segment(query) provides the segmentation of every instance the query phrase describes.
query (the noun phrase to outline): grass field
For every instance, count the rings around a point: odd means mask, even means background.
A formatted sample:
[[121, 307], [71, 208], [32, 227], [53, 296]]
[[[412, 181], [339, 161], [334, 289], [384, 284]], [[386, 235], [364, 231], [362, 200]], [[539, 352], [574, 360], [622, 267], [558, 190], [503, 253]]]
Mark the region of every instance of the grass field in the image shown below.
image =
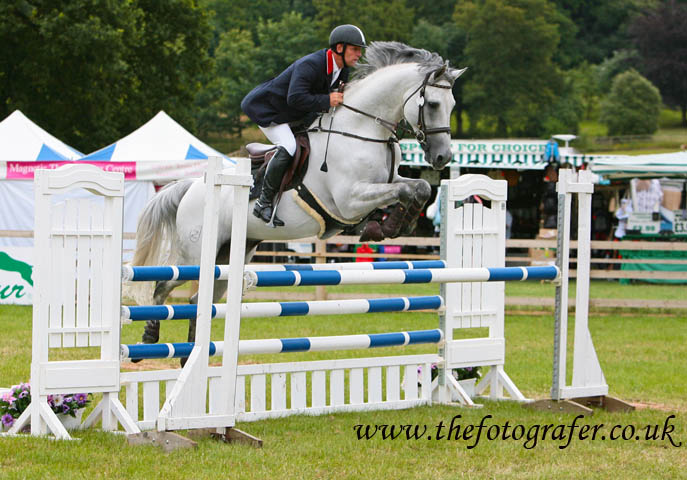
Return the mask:
[[[568, 443], [561, 433], [576, 415], [532, 411], [512, 402], [487, 402], [479, 409], [439, 406], [391, 412], [354, 413], [242, 423], [239, 427], [265, 440], [263, 450], [202, 440], [198, 449], [165, 454], [153, 447], [129, 447], [123, 437], [92, 431], [75, 433], [81, 441], [65, 442], [26, 438], [0, 438], [0, 478], [328, 478], [577, 478], [687, 478], [687, 385], [684, 374], [687, 363], [687, 320], [681, 311], [592, 312], [590, 323], [594, 342], [612, 394], [642, 407], [630, 414], [614, 414], [598, 411], [592, 417], [576, 421], [582, 425], [600, 425], [596, 439], [575, 437]], [[506, 312], [507, 355], [506, 370], [527, 398], [547, 398], [551, 382], [553, 323], [551, 310]], [[244, 319], [241, 338], [359, 333], [436, 327], [436, 315], [426, 313], [323, 317], [292, 317], [280, 319]], [[1, 345], [0, 386], [8, 386], [29, 379], [31, 308], [0, 306], [0, 320], [5, 332]], [[619, 298], [666, 298], [679, 298], [685, 287], [656, 285], [621, 286], [611, 282], [594, 282], [591, 295]], [[420, 438], [381, 439], [381, 432], [369, 440], [357, 438], [355, 425], [385, 425], [418, 425]], [[482, 432], [478, 442], [475, 429], [471, 438], [436, 440], [436, 427], [441, 421], [447, 426], [455, 415], [461, 425], [501, 426], [495, 439], [496, 427]], [[369, 351], [303, 353], [280, 356], [278, 361], [397, 354], [398, 348]], [[547, 296], [553, 292], [550, 284], [508, 284], [507, 295]], [[186, 328], [184, 322], [168, 322], [163, 330], [164, 341], [183, 340]], [[143, 326], [126, 325], [123, 330], [123, 342], [137, 342]], [[646, 439], [647, 426], [658, 426], [658, 439]], [[241, 362], [270, 361], [278, 357], [242, 357]], [[176, 364], [171, 361], [149, 361], [148, 369]], [[625, 427], [629, 440], [611, 440], [609, 434], [622, 432]], [[431, 346], [416, 346], [402, 353], [431, 352]], [[414, 294], [434, 293], [430, 286], [415, 287]], [[220, 337], [223, 328], [218, 322], [213, 328], [213, 337]], [[552, 424], [545, 440], [540, 437], [543, 427]], [[510, 427], [505, 439], [503, 434], [506, 421]]]

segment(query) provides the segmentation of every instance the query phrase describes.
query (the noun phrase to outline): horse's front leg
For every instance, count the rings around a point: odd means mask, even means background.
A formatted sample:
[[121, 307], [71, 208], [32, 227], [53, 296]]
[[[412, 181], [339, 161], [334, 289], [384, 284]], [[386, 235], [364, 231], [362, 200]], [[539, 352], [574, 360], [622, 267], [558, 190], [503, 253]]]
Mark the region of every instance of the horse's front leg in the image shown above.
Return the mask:
[[376, 209], [399, 203], [407, 207], [413, 202], [413, 190], [408, 184], [402, 183], [374, 183], [356, 182], [343, 198], [336, 200], [337, 207], [343, 217], [350, 219], [363, 216]]
[[353, 218], [367, 214], [371, 211], [395, 204], [394, 208], [380, 226], [379, 219], [370, 219], [361, 238], [361, 241], [379, 241], [386, 237], [394, 238], [399, 235], [409, 208], [413, 205], [416, 194], [413, 184], [406, 182], [384, 183], [369, 183], [357, 182], [351, 189], [346, 199], [339, 208], [344, 218]]
[[409, 185], [413, 191], [413, 199], [409, 206], [400, 226], [400, 234], [405, 235], [411, 234], [415, 230], [420, 214], [431, 195], [431, 187], [428, 182], [422, 179], [412, 179], [396, 175], [393, 182], [403, 183]]

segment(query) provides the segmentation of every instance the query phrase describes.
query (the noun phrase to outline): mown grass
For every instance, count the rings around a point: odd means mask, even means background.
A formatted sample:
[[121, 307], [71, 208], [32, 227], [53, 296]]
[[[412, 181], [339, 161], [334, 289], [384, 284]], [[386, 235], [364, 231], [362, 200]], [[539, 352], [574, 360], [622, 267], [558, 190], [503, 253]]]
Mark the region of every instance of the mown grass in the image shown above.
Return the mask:
[[[123, 437], [93, 431], [77, 432], [78, 442], [63, 442], [26, 438], [0, 438], [0, 477], [9, 479], [32, 478], [328, 478], [596, 478], [685, 478], [687, 433], [687, 385], [684, 370], [687, 360], [687, 320], [681, 312], [592, 312], [590, 322], [594, 343], [613, 396], [653, 407], [628, 414], [614, 414], [600, 411], [580, 422], [589, 425], [605, 424], [599, 432], [608, 435], [613, 425], [633, 425], [642, 436], [646, 425], [663, 425], [669, 415], [676, 415], [670, 437], [682, 447], [672, 447], [668, 438], [652, 440], [575, 439], [565, 448], [566, 440], [548, 438], [537, 441], [486, 438], [486, 429], [476, 446], [476, 430], [472, 439], [428, 440], [439, 422], [449, 423], [456, 414], [463, 426], [478, 425], [484, 417], [486, 425], [522, 425], [525, 432], [545, 424], [571, 424], [575, 415], [530, 410], [512, 402], [485, 402], [481, 410], [438, 406], [391, 412], [348, 413], [315, 417], [300, 417], [240, 424], [241, 428], [265, 440], [263, 450], [202, 440], [198, 449], [165, 454], [153, 447], [128, 447]], [[551, 386], [553, 317], [549, 309], [524, 313], [511, 313], [506, 316], [507, 357], [505, 370], [528, 398], [546, 398]], [[357, 316], [293, 317], [278, 319], [247, 319], [242, 322], [242, 339], [390, 331], [436, 327], [436, 316], [428, 313]], [[5, 386], [29, 379], [31, 310], [27, 307], [0, 306], [0, 323], [4, 328], [0, 384]], [[609, 282], [593, 282], [592, 296], [639, 298], [678, 298], [681, 287], [658, 285], [619, 285]], [[429, 428], [423, 439], [382, 439], [379, 434], [370, 440], [357, 440], [355, 425], [408, 424]], [[242, 362], [304, 359], [397, 354], [399, 348], [364, 351], [307, 353], [240, 358]], [[550, 295], [550, 284], [507, 284], [507, 295]], [[163, 341], [184, 340], [186, 327], [184, 322], [167, 322], [163, 327]], [[136, 324], [123, 327], [123, 342], [137, 342], [143, 326]], [[431, 352], [432, 346], [416, 346], [402, 353]], [[222, 336], [222, 322], [214, 322], [213, 338]], [[177, 365], [172, 360], [151, 362], [148, 366]], [[407, 294], [432, 294], [424, 285]]]
[[687, 143], [687, 130], [681, 125], [681, 116], [680, 111], [662, 108], [659, 119], [659, 130], [646, 138], [621, 137], [617, 140], [601, 142], [608, 134], [607, 127], [597, 121], [591, 120], [585, 120], [580, 123], [579, 134], [580, 138], [571, 145], [589, 155], [601, 154], [626, 155], [638, 155], [643, 154], [666, 153], [678, 151]]

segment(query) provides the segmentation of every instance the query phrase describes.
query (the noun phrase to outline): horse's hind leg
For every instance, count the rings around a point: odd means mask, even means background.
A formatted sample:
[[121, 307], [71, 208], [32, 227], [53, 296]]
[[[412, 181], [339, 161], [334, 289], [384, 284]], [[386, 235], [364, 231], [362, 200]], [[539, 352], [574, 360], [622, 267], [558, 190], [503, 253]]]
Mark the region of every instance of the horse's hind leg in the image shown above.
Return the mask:
[[[227, 289], [227, 280], [214, 280], [213, 289], [213, 304], [220, 301]], [[224, 265], [229, 263], [230, 242], [227, 242], [221, 246], [216, 256], [215, 265]], [[195, 342], [196, 324], [196, 318], [189, 319], [189, 326], [187, 338], [189, 342]], [[189, 303], [198, 305], [198, 292], [189, 299]]]
[[[215, 280], [213, 287], [213, 304], [218, 303], [222, 298], [226, 292], [228, 283], [226, 280]], [[229, 264], [230, 242], [226, 242], [220, 249], [216, 258], [216, 265]], [[257, 247], [257, 245], [261, 242], [247, 239], [245, 263], [248, 263], [253, 256]], [[188, 342], [195, 342], [196, 324], [196, 319], [194, 318], [189, 320]], [[189, 303], [193, 304], [197, 304], [198, 300], [198, 292], [191, 297]]]
[[[170, 281], [161, 281], [156, 283], [153, 298], [155, 305], [163, 305], [172, 290], [185, 282], [186, 281], [172, 280]], [[142, 337], [143, 343], [157, 343], [159, 340], [160, 320], [147, 320]]]

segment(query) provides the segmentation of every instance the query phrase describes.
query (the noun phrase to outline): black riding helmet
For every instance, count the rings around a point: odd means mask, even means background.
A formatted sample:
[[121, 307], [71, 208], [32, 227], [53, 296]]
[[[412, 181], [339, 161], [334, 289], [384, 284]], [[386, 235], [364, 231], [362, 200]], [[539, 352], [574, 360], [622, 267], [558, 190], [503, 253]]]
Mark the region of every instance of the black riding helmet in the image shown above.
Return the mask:
[[366, 47], [366, 44], [364, 35], [360, 28], [350, 24], [343, 25], [340, 25], [334, 28], [330, 34], [329, 44], [333, 52], [338, 54], [335, 48], [336, 44], [340, 43], [344, 43], [344, 48], [340, 56], [344, 55], [347, 45], [353, 45], [362, 47]]

